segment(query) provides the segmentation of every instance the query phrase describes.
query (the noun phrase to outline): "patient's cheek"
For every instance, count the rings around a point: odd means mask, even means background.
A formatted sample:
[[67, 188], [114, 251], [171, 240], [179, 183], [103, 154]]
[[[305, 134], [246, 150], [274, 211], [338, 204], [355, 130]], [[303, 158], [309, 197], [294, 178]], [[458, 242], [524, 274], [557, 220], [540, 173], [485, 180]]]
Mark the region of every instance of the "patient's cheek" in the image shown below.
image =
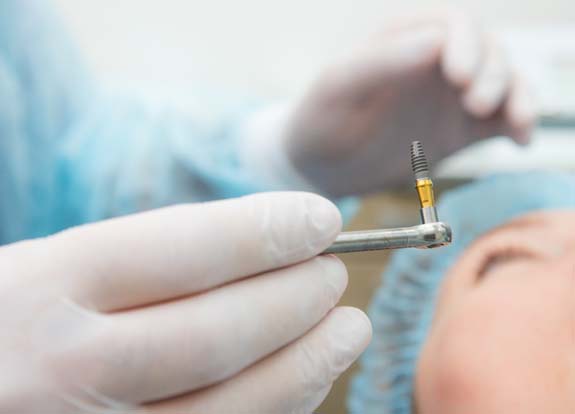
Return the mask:
[[460, 331], [459, 335], [453, 335], [450, 341], [445, 341], [443, 337], [436, 336], [428, 341], [421, 354], [416, 373], [416, 387], [415, 396], [419, 414], [445, 414], [458, 413], [475, 414], [470, 411], [471, 402], [479, 400], [487, 390], [491, 375], [489, 367], [481, 366], [481, 362], [476, 359], [480, 356], [473, 353], [466, 338], [470, 335]]
[[[455, 317], [439, 320], [421, 352], [416, 371], [415, 397], [418, 414], [505, 414], [513, 413], [530, 414], [552, 413], [557, 414], [575, 413], [575, 389], [573, 380], [574, 366], [569, 366], [567, 355], [567, 343], [548, 320], [538, 320], [534, 317], [524, 318], [526, 310], [506, 308], [506, 312], [497, 311], [500, 307], [486, 306], [478, 307], [470, 306]], [[494, 318], [494, 313], [500, 313], [500, 318]]]

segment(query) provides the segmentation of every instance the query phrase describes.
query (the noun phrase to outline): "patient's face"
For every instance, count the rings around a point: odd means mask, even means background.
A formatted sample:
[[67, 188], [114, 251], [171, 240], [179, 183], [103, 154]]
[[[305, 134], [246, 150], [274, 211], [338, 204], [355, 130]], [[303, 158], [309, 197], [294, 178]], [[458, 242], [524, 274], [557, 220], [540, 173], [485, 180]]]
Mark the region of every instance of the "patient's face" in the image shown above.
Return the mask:
[[442, 288], [431, 332], [424, 346], [417, 368], [415, 397], [418, 414], [544, 414], [575, 414], [575, 212], [554, 212], [527, 215], [484, 236], [468, 249], [450, 271]]

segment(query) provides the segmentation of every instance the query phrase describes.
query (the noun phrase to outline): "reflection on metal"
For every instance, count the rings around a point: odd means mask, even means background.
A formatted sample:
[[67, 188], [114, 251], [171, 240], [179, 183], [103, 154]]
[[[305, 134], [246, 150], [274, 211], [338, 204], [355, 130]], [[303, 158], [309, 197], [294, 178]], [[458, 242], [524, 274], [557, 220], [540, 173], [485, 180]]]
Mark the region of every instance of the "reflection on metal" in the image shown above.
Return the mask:
[[411, 227], [349, 232], [342, 233], [336, 240], [324, 253], [344, 253], [377, 250], [411, 248], [434, 248], [444, 246], [451, 243], [452, 238], [451, 229], [447, 224], [440, 222], [424, 224]]

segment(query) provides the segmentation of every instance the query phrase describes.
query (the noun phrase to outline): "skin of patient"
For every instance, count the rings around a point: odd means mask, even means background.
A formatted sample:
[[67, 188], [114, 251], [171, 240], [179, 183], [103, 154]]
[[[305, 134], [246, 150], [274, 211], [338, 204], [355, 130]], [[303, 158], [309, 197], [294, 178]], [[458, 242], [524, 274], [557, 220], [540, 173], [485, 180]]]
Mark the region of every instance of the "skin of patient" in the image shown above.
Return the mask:
[[575, 414], [575, 211], [563, 211], [528, 214], [484, 235], [466, 250], [449, 272], [441, 288], [431, 330], [421, 352], [416, 371], [415, 402], [418, 414], [539, 414], [544, 413], [563, 414]]

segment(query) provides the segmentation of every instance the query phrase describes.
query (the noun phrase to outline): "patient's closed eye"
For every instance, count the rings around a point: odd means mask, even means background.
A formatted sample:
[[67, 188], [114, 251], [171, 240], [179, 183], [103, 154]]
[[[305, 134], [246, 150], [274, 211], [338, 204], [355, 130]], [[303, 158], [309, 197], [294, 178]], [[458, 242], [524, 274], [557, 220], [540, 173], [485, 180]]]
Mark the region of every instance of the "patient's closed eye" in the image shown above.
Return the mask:
[[501, 266], [525, 260], [538, 260], [546, 257], [545, 251], [528, 239], [514, 237], [497, 240], [484, 251], [480, 260], [477, 273], [478, 277], [483, 277], [495, 269]]
[[486, 256], [480, 267], [479, 276], [484, 276], [496, 268], [502, 265], [512, 263], [519, 260], [532, 259], [536, 258], [534, 256], [528, 253], [524, 252], [519, 252], [503, 251], [505, 252], [491, 254], [493, 255]]

